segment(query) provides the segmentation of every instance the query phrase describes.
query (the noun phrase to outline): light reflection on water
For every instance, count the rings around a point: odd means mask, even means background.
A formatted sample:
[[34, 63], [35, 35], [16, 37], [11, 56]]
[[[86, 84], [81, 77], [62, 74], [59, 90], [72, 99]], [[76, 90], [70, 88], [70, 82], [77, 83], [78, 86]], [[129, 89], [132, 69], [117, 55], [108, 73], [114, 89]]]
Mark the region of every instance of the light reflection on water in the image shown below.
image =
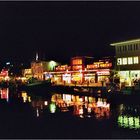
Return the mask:
[[[50, 100], [33, 100], [31, 101], [33, 108], [36, 108], [37, 110], [37, 115], [35, 116], [39, 117], [39, 116], [49, 105], [49, 109], [50, 113], [56, 113], [58, 107], [60, 111], [62, 113], [66, 112], [70, 112], [71, 114], [71, 115], [79, 117], [84, 119], [85, 118], [94, 118], [97, 120], [110, 119], [111, 115], [110, 103], [107, 102], [107, 99], [103, 98], [98, 98], [86, 96], [79, 96], [68, 94], [57, 94], [57, 93], [53, 95], [52, 96]], [[137, 130], [140, 129], [140, 116], [139, 118], [140, 112], [140, 107], [139, 105], [135, 107], [136, 106], [130, 106], [122, 104], [119, 106], [117, 121], [118, 128], [119, 127], [133, 129]], [[26, 101], [30, 102], [27, 99], [31, 98], [31, 97], [27, 95], [26, 99]], [[24, 95], [23, 98], [25, 98]]]
[[29, 102], [31, 102], [32, 107], [36, 110], [36, 116], [38, 117], [44, 114], [41, 114], [44, 110], [49, 109], [50, 114], [51, 113], [56, 113], [58, 109], [59, 111], [59, 112], [63, 113], [67, 112], [71, 113], [69, 114], [75, 116], [82, 118], [93, 118], [93, 117], [99, 120], [104, 119], [108, 119], [110, 116], [110, 105], [111, 104], [107, 103], [107, 100], [102, 98], [97, 98], [85, 96], [79, 96], [68, 94], [53, 94], [51, 98], [46, 100], [42, 98], [38, 99], [34, 99], [27, 94], [27, 93], [23, 91], [21, 94], [24, 103]]
[[[54, 115], [57, 113], [61, 114], [65, 114], [83, 119], [87, 118], [99, 120], [107, 120], [111, 119], [112, 115], [112, 111], [111, 104], [107, 102], [107, 99], [103, 98], [98, 98], [86, 96], [82, 96], [67, 94], [60, 94], [56, 93], [52, 95], [52, 97], [47, 99], [42, 97], [31, 96], [31, 95], [24, 91], [23, 91], [16, 95], [21, 99], [22, 98], [23, 105], [27, 103], [32, 107], [34, 111], [34, 115], [38, 118], [39, 118], [45, 114], [43, 113], [47, 110], [50, 114]], [[117, 112], [114, 116], [118, 119], [116, 120], [112, 120], [117, 122], [116, 123], [119, 128], [129, 129], [136, 130], [140, 130], [140, 105], [131, 105], [119, 104], [116, 108], [112, 108], [117, 110]], [[8, 88], [6, 89], [0, 89], [0, 98], [5, 101], [9, 102], [9, 90]]]
[[3, 88], [5, 89], [0, 89], [0, 98], [3, 99], [5, 99], [8, 103], [9, 101], [9, 89], [7, 88]]
[[119, 105], [119, 107], [118, 113], [119, 113], [117, 120], [118, 126], [124, 128], [133, 129], [137, 130], [140, 129], [140, 106], [138, 105], [126, 105], [123, 104]]

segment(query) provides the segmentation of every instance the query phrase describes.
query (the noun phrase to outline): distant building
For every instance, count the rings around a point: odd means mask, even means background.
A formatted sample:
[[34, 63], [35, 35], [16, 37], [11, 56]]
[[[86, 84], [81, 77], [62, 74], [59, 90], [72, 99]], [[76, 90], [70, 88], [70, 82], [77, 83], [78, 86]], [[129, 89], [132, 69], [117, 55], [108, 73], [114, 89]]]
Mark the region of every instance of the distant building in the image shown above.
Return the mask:
[[116, 70], [118, 70], [120, 76], [120, 80], [121, 82], [125, 82], [125, 84], [130, 86], [131, 85], [133, 84], [133, 81], [140, 78], [140, 39], [132, 39], [134, 40], [130, 40], [114, 43], [110, 44], [110, 45], [115, 47], [116, 55]]
[[71, 76], [73, 78], [70, 80], [75, 81], [84, 82], [85, 80], [83, 71], [85, 70], [87, 64], [93, 63], [93, 57], [83, 56], [79, 56], [75, 57], [72, 57], [71, 60], [71, 70], [76, 72], [73, 72]]
[[76, 57], [72, 57], [71, 60], [71, 70], [84, 70], [87, 64], [93, 63], [93, 57], [83, 56], [78, 56]]
[[50, 71], [54, 71], [56, 66], [59, 65], [57, 62], [53, 61], [48, 61], [50, 62], [44, 61], [35, 61], [31, 62], [31, 68], [33, 76], [34, 77], [39, 79], [40, 80], [46, 79], [46, 75], [48, 75], [46, 73]]
[[48, 73], [48, 77], [51, 76], [52, 81], [58, 84], [67, 84], [73, 83], [73, 84], [77, 83], [82, 84], [87, 82], [90, 83], [101, 83], [101, 81], [107, 81], [107, 78], [108, 80], [110, 75], [110, 71], [112, 68], [112, 63], [111, 59], [105, 59], [99, 60], [95, 62], [93, 58], [94, 57], [77, 56], [79, 57], [74, 57], [70, 59], [71, 64], [70, 66], [66, 65], [60, 65], [55, 68], [55, 71], [50, 72]]
[[30, 68], [28, 69], [23, 69], [22, 74], [23, 76], [27, 78], [27, 79], [32, 77], [33, 76], [32, 73], [32, 69]]
[[9, 73], [7, 69], [2, 69], [0, 73], [0, 81], [5, 80], [9, 80]]

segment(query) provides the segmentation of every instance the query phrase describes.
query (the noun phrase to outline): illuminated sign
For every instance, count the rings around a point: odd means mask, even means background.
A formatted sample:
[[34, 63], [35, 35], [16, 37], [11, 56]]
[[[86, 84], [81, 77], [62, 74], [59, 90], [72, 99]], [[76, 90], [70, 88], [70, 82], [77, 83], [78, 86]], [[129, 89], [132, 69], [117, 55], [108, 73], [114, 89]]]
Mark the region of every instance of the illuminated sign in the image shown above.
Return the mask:
[[68, 69], [69, 71], [69, 69], [68, 65], [60, 65], [62, 66], [57, 66], [56, 69], [56, 71], [64, 71]]
[[103, 63], [99, 62], [97, 63], [96, 61], [96, 63], [88, 65], [87, 64], [87, 69], [91, 69], [104, 68], [111, 68], [112, 67], [112, 63], [105, 63], [101, 62]]
[[73, 70], [78, 70], [82, 69], [82, 65], [77, 65], [79, 66], [72, 66]]
[[101, 75], [109, 75], [110, 73], [110, 71], [108, 70], [101, 70], [96, 72], [98, 73], [96, 74]]

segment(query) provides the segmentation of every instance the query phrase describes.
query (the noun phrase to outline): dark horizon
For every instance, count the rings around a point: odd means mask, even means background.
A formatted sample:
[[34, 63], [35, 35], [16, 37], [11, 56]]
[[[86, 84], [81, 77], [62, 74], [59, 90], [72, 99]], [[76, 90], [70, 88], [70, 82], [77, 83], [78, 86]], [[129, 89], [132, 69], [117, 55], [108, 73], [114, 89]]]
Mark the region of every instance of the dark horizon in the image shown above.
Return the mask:
[[35, 53], [38, 51], [41, 55], [40, 59], [51, 60], [55, 60], [64, 63], [69, 62], [70, 58], [74, 56], [79, 56], [83, 55], [96, 57], [107, 56], [111, 56], [115, 55], [114, 50], [109, 44], [113, 42], [126, 40], [129, 39], [140, 38], [139, 28], [140, 22], [139, 16], [140, 10], [140, 2], [86, 2], [49, 2], [0, 2], [0, 30], [1, 28], [0, 37], [1, 39], [0, 44], [1, 48], [0, 55], [0, 61], [19, 61], [24, 62], [33, 60], [35, 57]]

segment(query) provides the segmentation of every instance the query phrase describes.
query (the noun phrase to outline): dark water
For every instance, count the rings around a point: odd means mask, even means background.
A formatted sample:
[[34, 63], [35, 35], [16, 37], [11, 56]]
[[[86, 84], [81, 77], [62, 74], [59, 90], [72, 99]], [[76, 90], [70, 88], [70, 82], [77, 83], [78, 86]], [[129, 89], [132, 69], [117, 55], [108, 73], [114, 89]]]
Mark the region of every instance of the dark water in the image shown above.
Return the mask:
[[[36, 96], [32, 93], [27, 93], [24, 91], [18, 92], [20, 91], [11, 91], [8, 89], [1, 89], [0, 92], [1, 97], [0, 102], [0, 138], [140, 138], [140, 104], [112, 104], [108, 103], [107, 99], [90, 97], [86, 96], [76, 96], [69, 94], [65, 94], [51, 93], [53, 97], [47, 98]], [[47, 94], [51, 94], [49, 92], [43, 91]], [[41, 93], [42, 91], [37, 92]]]

